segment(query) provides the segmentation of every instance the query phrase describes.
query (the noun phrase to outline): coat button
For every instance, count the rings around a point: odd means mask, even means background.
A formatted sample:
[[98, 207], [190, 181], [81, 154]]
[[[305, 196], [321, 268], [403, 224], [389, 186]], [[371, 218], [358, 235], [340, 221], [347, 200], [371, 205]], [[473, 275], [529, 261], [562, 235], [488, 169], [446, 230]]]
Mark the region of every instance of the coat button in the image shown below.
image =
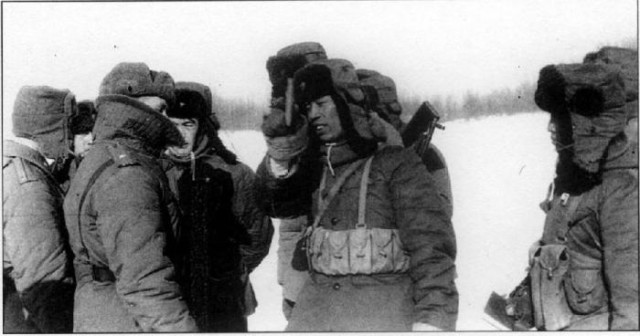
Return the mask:
[[335, 290], [339, 290], [341, 286], [339, 283], [335, 283], [333, 286], [334, 291]]
[[334, 225], [336, 225], [340, 220], [340, 219], [333, 217], [331, 220], [331, 224]]

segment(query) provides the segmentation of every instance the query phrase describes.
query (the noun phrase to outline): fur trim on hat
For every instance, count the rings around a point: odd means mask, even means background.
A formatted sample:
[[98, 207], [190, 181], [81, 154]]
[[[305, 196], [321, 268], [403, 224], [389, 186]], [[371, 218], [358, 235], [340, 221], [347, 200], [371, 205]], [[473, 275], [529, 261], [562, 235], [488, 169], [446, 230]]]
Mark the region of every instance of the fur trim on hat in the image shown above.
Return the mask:
[[19, 91], [15, 101], [12, 117], [14, 136], [31, 139], [37, 142], [44, 156], [51, 159], [66, 158], [69, 154], [69, 149], [71, 148], [72, 138], [69, 128], [69, 119], [75, 112], [77, 108], [74, 94], [67, 89], [61, 90], [46, 86], [24, 86]]
[[205, 112], [208, 115], [216, 130], [218, 130], [222, 127], [220, 123], [213, 108], [213, 95], [209, 86], [200, 83], [192, 82], [176, 82], [176, 92], [181, 91], [188, 90], [196, 92], [200, 94], [204, 99], [206, 103], [206, 107]]
[[546, 65], [541, 71], [535, 96], [535, 103], [542, 109], [552, 114], [552, 119], [556, 121], [559, 136], [566, 138], [566, 145], [572, 145], [573, 162], [589, 173], [594, 173], [600, 170], [600, 164], [612, 139], [625, 130], [627, 114], [624, 108], [626, 97], [625, 89], [619, 66], [599, 64]]
[[161, 151], [170, 146], [184, 146], [184, 140], [181, 134], [169, 119], [138, 100], [124, 95], [102, 95], [97, 98], [95, 102], [98, 113], [95, 125], [93, 130], [97, 141], [102, 140], [111, 140], [120, 139], [137, 142], [141, 147], [146, 149], [151, 154], [159, 156]]
[[369, 128], [368, 113], [363, 109], [364, 95], [359, 85], [357, 75], [353, 66], [349, 61], [341, 59], [331, 59], [314, 62], [297, 71], [294, 78], [294, 92], [298, 106], [307, 106], [310, 102], [325, 96], [331, 96], [337, 109], [341, 124], [346, 133], [347, 141], [353, 150], [360, 155], [367, 155], [377, 148], [377, 142]]
[[123, 95], [131, 97], [152, 96], [156, 96], [165, 100], [170, 107], [175, 101], [174, 89], [175, 91], [175, 85], [171, 76], [166, 72], [150, 70], [148, 66], [144, 63], [128, 63], [124, 62], [116, 65], [105, 77], [101, 82], [99, 92], [101, 96], [114, 94]]
[[212, 96], [211, 91], [207, 85], [194, 82], [178, 82], [176, 85], [176, 102], [175, 106], [167, 111], [167, 116], [173, 118], [183, 118], [181, 119], [193, 118], [198, 120], [199, 124], [193, 151], [196, 157], [207, 155], [212, 151], [226, 162], [230, 164], [237, 164], [237, 156], [226, 147], [219, 137], [218, 132], [220, 125], [216, 117], [212, 112]]

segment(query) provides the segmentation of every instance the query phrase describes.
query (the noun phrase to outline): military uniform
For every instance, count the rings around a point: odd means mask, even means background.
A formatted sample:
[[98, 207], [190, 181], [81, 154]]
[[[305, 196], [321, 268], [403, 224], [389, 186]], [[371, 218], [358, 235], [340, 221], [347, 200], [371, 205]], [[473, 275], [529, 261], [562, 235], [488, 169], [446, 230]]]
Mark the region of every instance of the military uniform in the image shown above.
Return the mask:
[[[3, 281], [4, 331], [25, 333], [36, 332], [70, 332], [72, 325], [73, 294], [74, 286], [71, 263], [71, 255], [67, 244], [62, 210], [63, 194], [54, 177], [50, 174], [44, 157], [36, 150], [6, 139], [3, 150], [3, 240], [4, 244], [3, 263]], [[29, 313], [26, 320], [22, 309]]]
[[[151, 77], [155, 82], [145, 82], [144, 77], [153, 74], [144, 64], [118, 64], [102, 82], [100, 95], [96, 100], [98, 115], [94, 129], [96, 143], [85, 157], [74, 178], [64, 204], [66, 223], [75, 257], [74, 261], [77, 283], [74, 313], [74, 332], [176, 332], [197, 330], [177, 283], [174, 264], [178, 218], [177, 205], [158, 161], [161, 152], [167, 145], [182, 144], [182, 137], [169, 120], [142, 102], [124, 95], [112, 93], [110, 83], [125, 83], [124, 92], [141, 92], [161, 97], [164, 91], [173, 95], [173, 82], [166, 73], [157, 73]], [[118, 81], [114, 77], [126, 77], [138, 69], [142, 78], [135, 77], [126, 81]]]
[[75, 96], [68, 90], [61, 90], [45, 86], [24, 86], [20, 90], [15, 100], [12, 118], [15, 140], [8, 140], [3, 143], [3, 177], [4, 182], [3, 203], [3, 256], [4, 332], [71, 332], [74, 281], [70, 262], [72, 257], [69, 250], [62, 211], [63, 192], [59, 186], [54, 170], [65, 165], [71, 145], [71, 136], [68, 125], [70, 117], [76, 109]]
[[546, 330], [638, 330], [638, 159], [636, 146], [630, 147], [624, 131], [627, 119], [625, 86], [619, 67], [606, 64], [562, 64], [547, 66], [541, 70], [535, 100], [542, 109], [550, 112], [555, 145], [559, 155], [553, 187], [549, 201], [543, 203], [543, 209], [548, 212], [542, 237], [531, 249], [531, 297], [535, 327]]
[[[362, 108], [363, 94], [358, 85], [353, 65], [344, 59], [317, 60], [297, 71], [294, 78], [298, 107], [329, 96], [335, 107], [327, 111], [309, 110], [311, 124], [319, 122], [322, 132], [339, 121], [341, 128], [322, 140], [311, 134], [308, 148], [299, 159], [293, 161], [287, 174], [278, 178], [273, 172], [273, 160], [267, 158], [258, 170], [260, 184], [269, 200], [277, 203], [266, 208], [281, 209], [290, 214], [306, 213], [308, 219], [302, 244], [293, 252], [292, 265], [297, 270], [308, 269], [310, 277], [305, 283], [297, 297], [286, 331], [408, 331], [419, 325], [427, 325], [435, 329], [453, 330], [457, 316], [458, 296], [455, 284], [455, 237], [445, 205], [425, 167], [413, 151], [394, 146], [377, 149], [378, 143], [369, 126], [367, 113]], [[286, 205], [299, 207], [286, 210]]]

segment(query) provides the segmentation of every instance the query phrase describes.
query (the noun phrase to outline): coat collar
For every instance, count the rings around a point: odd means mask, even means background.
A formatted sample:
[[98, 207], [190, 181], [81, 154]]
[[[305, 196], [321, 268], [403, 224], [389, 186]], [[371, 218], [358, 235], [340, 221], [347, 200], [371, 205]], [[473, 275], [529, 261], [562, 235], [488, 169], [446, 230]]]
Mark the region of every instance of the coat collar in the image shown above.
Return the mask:
[[3, 156], [8, 157], [18, 157], [23, 159], [37, 166], [42, 169], [46, 172], [49, 173], [48, 165], [45, 157], [38, 151], [26, 145], [21, 143], [17, 140], [10, 139], [3, 142]]

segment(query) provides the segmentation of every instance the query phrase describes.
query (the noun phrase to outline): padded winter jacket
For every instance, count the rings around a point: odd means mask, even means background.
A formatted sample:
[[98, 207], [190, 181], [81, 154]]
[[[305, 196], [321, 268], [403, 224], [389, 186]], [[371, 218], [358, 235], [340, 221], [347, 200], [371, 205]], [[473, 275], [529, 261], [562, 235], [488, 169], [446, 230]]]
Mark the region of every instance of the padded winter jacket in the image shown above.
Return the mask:
[[[13, 332], [70, 333], [72, 329], [73, 295], [74, 286], [70, 252], [66, 238], [66, 232], [62, 210], [63, 194], [47, 167], [44, 157], [35, 150], [7, 139], [3, 147], [3, 262], [4, 332]], [[28, 314], [28, 320], [24, 319], [23, 308]]]
[[[409, 330], [413, 322], [422, 322], [447, 330], [454, 330], [457, 317], [458, 295], [454, 280], [456, 275], [454, 262], [456, 253], [455, 235], [445, 205], [424, 165], [413, 151], [396, 147], [386, 147], [376, 152], [372, 162], [368, 188], [366, 212], [366, 224], [371, 227], [399, 230], [400, 238], [410, 258], [409, 272], [402, 274], [382, 274], [339, 276], [327, 276], [311, 270], [311, 280], [307, 282], [300, 292], [287, 330], [293, 331], [310, 330]], [[360, 167], [345, 183], [326, 211], [319, 225], [328, 230], [342, 230], [353, 229], [357, 221], [358, 200], [363, 167]], [[301, 164], [300, 169], [288, 178], [311, 183], [296, 187], [270, 175], [258, 175], [263, 186], [276, 186], [280, 191], [285, 183], [294, 188], [313, 186], [307, 191], [316, 205], [318, 194], [318, 174], [304, 170], [305, 164]], [[325, 191], [331, 188], [337, 177], [356, 159], [355, 153], [334, 148], [330, 160], [334, 174], [328, 173]], [[381, 322], [369, 325], [363, 321], [373, 319]], [[373, 304], [378, 312], [370, 314]], [[386, 302], [382, 304], [378, 298], [385, 298]], [[304, 179], [295, 174], [308, 175]], [[339, 298], [353, 298], [346, 301]], [[310, 210], [315, 214], [317, 209]]]
[[[603, 166], [602, 182], [598, 185], [582, 194], [576, 210], [569, 220], [569, 228], [564, 241], [552, 229], [553, 225], [546, 225], [541, 242], [545, 244], [555, 243], [566, 244], [569, 252], [569, 269], [565, 278], [564, 289], [570, 309], [574, 315], [568, 330], [639, 330], [638, 293], [638, 173], [637, 148], [629, 148], [614, 157], [607, 159]], [[555, 222], [557, 216], [562, 216], [560, 196], [556, 195], [548, 207], [546, 223]]]
[[77, 282], [74, 316], [74, 332], [192, 332], [197, 330], [177, 283], [174, 264], [176, 231], [178, 227], [177, 205], [157, 158], [171, 133], [180, 135], [169, 120], [143, 105], [125, 97], [114, 100], [97, 101], [98, 117], [95, 128], [96, 142], [79, 167], [72, 182], [64, 204], [66, 222], [75, 259], [74, 264]]

